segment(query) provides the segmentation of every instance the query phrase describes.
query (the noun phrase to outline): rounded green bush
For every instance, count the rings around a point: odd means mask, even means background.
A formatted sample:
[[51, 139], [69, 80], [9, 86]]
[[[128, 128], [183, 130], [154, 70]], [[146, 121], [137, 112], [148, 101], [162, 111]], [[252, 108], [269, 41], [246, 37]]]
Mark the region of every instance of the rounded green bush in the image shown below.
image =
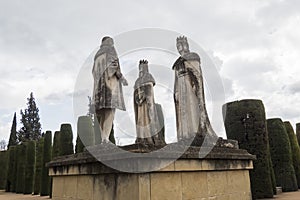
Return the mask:
[[256, 155], [257, 159], [253, 161], [254, 169], [250, 170], [251, 188], [253, 199], [260, 198], [269, 198], [273, 197], [273, 193], [274, 189], [272, 183], [272, 172], [270, 168], [270, 158], [268, 138], [268, 134], [266, 130], [266, 122], [265, 111], [264, 106], [261, 100], [244, 100], [227, 103], [223, 107], [223, 114], [225, 127], [228, 139], [238, 140], [240, 149], [245, 149], [251, 154]]
[[74, 154], [73, 145], [73, 135], [72, 128], [70, 124], [62, 124], [60, 130], [60, 155], [69, 155]]
[[290, 143], [291, 144], [291, 148], [293, 164], [297, 180], [298, 188], [300, 188], [300, 150], [294, 130], [290, 122], [284, 122], [286, 130], [288, 134]]
[[286, 129], [284, 124], [281, 119], [277, 118], [273, 119], [267, 119], [267, 128], [269, 135], [270, 151], [274, 169], [277, 186], [280, 186], [284, 192], [294, 191], [298, 190], [298, 186], [293, 165], [291, 147]]

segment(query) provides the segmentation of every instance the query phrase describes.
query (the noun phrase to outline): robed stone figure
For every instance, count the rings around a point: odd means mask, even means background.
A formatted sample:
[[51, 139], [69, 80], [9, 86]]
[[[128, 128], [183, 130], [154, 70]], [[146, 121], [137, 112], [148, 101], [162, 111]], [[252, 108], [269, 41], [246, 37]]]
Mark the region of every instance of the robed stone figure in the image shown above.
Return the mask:
[[155, 81], [153, 77], [149, 72], [148, 67], [148, 60], [141, 60], [139, 64], [139, 76], [135, 83], [134, 88], [134, 105], [136, 128], [137, 136], [136, 143], [141, 144], [160, 145], [165, 144], [163, 135], [162, 130], [164, 125], [159, 119], [159, 114], [157, 111], [157, 106], [161, 106], [159, 104], [155, 104], [154, 97], [154, 92], [153, 88], [155, 85]]
[[184, 139], [191, 138], [195, 137], [196, 135], [205, 136], [205, 135], [216, 136], [216, 135], [210, 123], [207, 112], [205, 102], [203, 82], [203, 78], [202, 74], [200, 56], [196, 53], [190, 52], [188, 42], [186, 37], [177, 37], [177, 49], [181, 56], [177, 59], [172, 68], [175, 72], [174, 97], [176, 114], [177, 136], [178, 140]]
[[126, 110], [123, 95], [122, 89], [122, 85], [128, 85], [127, 81], [124, 77], [121, 72], [120, 66], [117, 54], [114, 45], [113, 39], [107, 36], [102, 39], [102, 42], [100, 48], [96, 54], [94, 58], [94, 63], [92, 72], [94, 79], [93, 102], [97, 119], [98, 120], [101, 134], [102, 142], [107, 143], [109, 140], [109, 138], [112, 127], [116, 109], [119, 109], [124, 111]]

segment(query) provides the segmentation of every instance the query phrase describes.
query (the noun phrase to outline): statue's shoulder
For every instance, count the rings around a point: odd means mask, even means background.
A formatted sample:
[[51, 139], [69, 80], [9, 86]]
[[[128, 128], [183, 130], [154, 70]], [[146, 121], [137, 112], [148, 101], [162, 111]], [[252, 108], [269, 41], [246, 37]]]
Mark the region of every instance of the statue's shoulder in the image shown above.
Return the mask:
[[196, 60], [200, 62], [200, 57], [197, 53], [193, 52], [191, 52], [189, 53], [185, 55], [184, 54], [184, 59], [187, 60]]
[[172, 69], [176, 69], [178, 67], [183, 63], [185, 59], [181, 56], [175, 61], [175, 63], [173, 65]]

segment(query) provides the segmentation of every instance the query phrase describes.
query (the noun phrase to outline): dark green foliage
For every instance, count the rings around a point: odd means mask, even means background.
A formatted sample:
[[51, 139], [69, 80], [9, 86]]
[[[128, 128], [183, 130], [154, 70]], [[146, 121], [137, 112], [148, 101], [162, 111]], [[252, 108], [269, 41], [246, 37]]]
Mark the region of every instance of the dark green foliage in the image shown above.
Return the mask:
[[18, 155], [19, 157], [18, 153], [19, 149], [18, 150], [19, 146], [18, 148], [19, 145], [15, 145], [17, 146], [13, 146], [15, 147], [14, 154], [13, 172], [12, 181], [13, 183], [11, 188], [11, 192], [16, 192], [17, 186], [17, 173], [19, 160], [18, 159]]
[[24, 185], [24, 189], [23, 193], [26, 194], [32, 194], [33, 190], [34, 173], [35, 167], [35, 157], [36, 145], [35, 141], [30, 141], [26, 142], [26, 158], [25, 163], [26, 161], [25, 168], [25, 172]]
[[75, 149], [75, 153], [77, 153], [75, 154], [80, 153], [84, 151], [84, 145], [82, 141], [81, 140], [79, 135], [77, 135]]
[[18, 144], [17, 139], [17, 132], [16, 128], [17, 129], [16, 114], [15, 112], [14, 115], [11, 129], [9, 141], [8, 146], [8, 150], [10, 146], [14, 146]]
[[8, 151], [0, 151], [0, 190], [5, 189], [7, 180], [7, 173], [8, 157]]
[[284, 122], [286, 130], [288, 134], [290, 143], [291, 145], [292, 159], [295, 172], [297, 180], [298, 187], [300, 187], [300, 150], [295, 133], [291, 124], [289, 123], [291, 122]]
[[33, 93], [31, 93], [29, 98], [26, 100], [28, 100], [27, 107], [24, 112], [21, 109], [21, 122], [23, 126], [21, 128], [18, 133], [18, 140], [21, 141], [35, 140], [36, 142], [42, 136], [41, 133], [41, 127], [39, 115], [39, 110], [37, 106], [36, 105], [35, 100], [33, 96]]
[[17, 168], [16, 185], [16, 193], [23, 193], [24, 189], [24, 185], [25, 171], [25, 159], [26, 145], [24, 142], [21, 144], [16, 146], [17, 148]]
[[225, 127], [228, 139], [237, 140], [241, 149], [246, 149], [250, 153], [257, 156], [257, 160], [253, 160], [254, 169], [250, 171], [251, 184], [251, 188], [253, 199], [262, 198], [269, 198], [273, 197], [273, 189], [271, 175], [270, 163], [270, 159], [268, 149], [268, 134], [266, 130], [266, 123], [265, 110], [262, 101], [258, 100], [244, 100], [228, 103], [223, 106], [223, 112]]
[[270, 151], [270, 147], [268, 145], [268, 151], [269, 155], [268, 156], [269, 160], [268, 158], [269, 162], [268, 163], [269, 165], [271, 177], [272, 186], [273, 190], [273, 194], [275, 195], [277, 194], [276, 185], [276, 180], [273, 167], [273, 163], [271, 159]]
[[99, 122], [95, 116], [94, 118], [94, 128], [95, 142], [96, 146], [97, 144], [101, 144], [102, 139], [101, 136]]
[[53, 143], [52, 154], [52, 158], [53, 158], [57, 157], [61, 155], [60, 148], [61, 145], [59, 144], [61, 143], [60, 138], [60, 131], [55, 131]]
[[298, 190], [298, 187], [294, 169], [292, 159], [291, 147], [286, 129], [284, 124], [281, 119], [277, 118], [275, 119], [271, 119], [267, 120], [267, 124], [269, 136], [270, 149], [271, 157], [276, 178], [277, 186], [281, 186], [283, 191], [285, 192]]
[[73, 137], [72, 128], [70, 124], [62, 124], [60, 130], [60, 155], [69, 155], [74, 153], [73, 148]]
[[15, 190], [15, 187], [16, 183], [14, 182], [15, 180], [14, 178], [16, 175], [14, 171], [14, 166], [16, 161], [15, 160], [15, 152], [16, 147], [11, 145], [8, 151], [8, 158], [7, 173], [6, 190], [6, 192], [11, 192]]
[[95, 137], [93, 127], [92, 118], [89, 116], [81, 116], [78, 118], [77, 127], [77, 136], [75, 152], [78, 153], [83, 151], [84, 146], [91, 146], [95, 144]]
[[43, 156], [44, 138], [40, 138], [38, 142], [36, 144], [36, 158], [35, 169], [34, 180], [34, 184], [33, 193], [36, 195], [40, 194], [41, 177], [42, 165], [43, 159], [42, 161]]
[[297, 123], [296, 126], [296, 135], [299, 146], [300, 146], [300, 123]]
[[48, 196], [50, 193], [50, 186], [51, 180], [48, 174], [48, 167], [46, 167], [46, 163], [50, 162], [51, 160], [51, 151], [52, 139], [52, 135], [51, 131], [47, 131], [44, 136], [43, 155], [42, 161], [41, 178], [40, 195], [43, 196]]

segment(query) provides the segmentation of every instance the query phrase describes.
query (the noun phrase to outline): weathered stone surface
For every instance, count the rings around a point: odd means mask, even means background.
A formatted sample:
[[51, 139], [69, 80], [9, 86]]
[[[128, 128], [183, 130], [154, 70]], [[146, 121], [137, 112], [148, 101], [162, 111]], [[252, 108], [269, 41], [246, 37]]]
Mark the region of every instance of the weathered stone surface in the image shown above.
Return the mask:
[[210, 123], [207, 112], [205, 102], [203, 80], [202, 72], [200, 64], [201, 63], [199, 55], [196, 53], [190, 53], [188, 42], [186, 37], [177, 37], [177, 49], [181, 56], [177, 59], [172, 68], [175, 72], [174, 97], [176, 114], [177, 136], [179, 142], [182, 139], [188, 138], [192, 138], [197, 134], [202, 136], [209, 135], [212, 137], [217, 137]]
[[96, 117], [94, 117], [98, 120], [100, 127], [101, 137], [103, 142], [108, 142], [111, 131], [115, 113], [115, 109], [126, 110], [122, 90], [122, 85], [128, 85], [127, 81], [122, 75], [118, 58], [114, 45], [113, 39], [109, 37], [104, 37], [101, 44], [100, 48], [96, 54], [94, 60], [93, 72], [94, 81], [93, 100], [93, 104], [95, 109]]
[[137, 136], [136, 143], [141, 144], [147, 144], [160, 145], [165, 144], [165, 141], [161, 138], [159, 134], [163, 127], [160, 123], [159, 116], [155, 102], [154, 97], [154, 90], [153, 88], [156, 84], [154, 79], [149, 72], [148, 67], [148, 61], [144, 60], [141, 60], [139, 66], [139, 76], [135, 83], [134, 88], [134, 108], [135, 114], [136, 130]]

